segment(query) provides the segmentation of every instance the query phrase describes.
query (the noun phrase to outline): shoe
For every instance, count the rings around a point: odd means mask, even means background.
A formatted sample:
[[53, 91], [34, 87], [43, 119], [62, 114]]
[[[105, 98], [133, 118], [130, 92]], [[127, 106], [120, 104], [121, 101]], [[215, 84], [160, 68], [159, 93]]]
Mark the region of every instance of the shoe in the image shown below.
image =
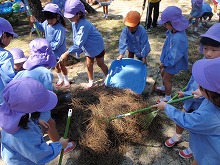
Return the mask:
[[188, 149], [182, 150], [179, 151], [179, 155], [183, 158], [189, 158], [193, 157], [193, 154], [191, 149], [190, 148], [186, 148]]
[[56, 87], [61, 87], [63, 85], [64, 81], [63, 80], [59, 80], [56, 84]]
[[151, 32], [151, 29], [149, 28], [148, 27], [147, 32]]
[[93, 87], [94, 84], [92, 83], [88, 83], [86, 87], [88, 89], [92, 87]]
[[165, 87], [163, 86], [159, 87], [157, 87], [156, 86], [155, 91], [162, 93], [165, 93]]
[[181, 135], [179, 138], [176, 134], [174, 135], [170, 138], [165, 141], [165, 146], [169, 147], [168, 148], [172, 147], [178, 142], [181, 140]]
[[72, 141], [73, 142], [69, 142], [67, 146], [64, 150], [64, 154], [68, 153], [69, 152], [70, 152], [76, 148], [76, 142]]
[[64, 82], [64, 88], [69, 88], [70, 87], [70, 83], [68, 82]]
[[157, 104], [161, 102], [162, 101], [167, 102], [171, 100], [171, 96], [165, 96], [165, 97], [156, 101]]

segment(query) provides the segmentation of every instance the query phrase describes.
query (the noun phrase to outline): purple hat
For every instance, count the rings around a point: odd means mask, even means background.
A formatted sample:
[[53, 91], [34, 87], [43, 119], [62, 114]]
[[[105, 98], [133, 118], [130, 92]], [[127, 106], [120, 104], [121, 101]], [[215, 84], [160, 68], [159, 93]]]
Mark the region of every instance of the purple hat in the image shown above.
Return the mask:
[[27, 113], [40, 112], [44, 112], [49, 111], [55, 107], [58, 101], [56, 94], [51, 91], [47, 90], [40, 82], [29, 77], [24, 77], [26, 78], [21, 78], [13, 80], [4, 87], [3, 94], [4, 101], [0, 109], [0, 127], [7, 132], [11, 134], [15, 133], [19, 130], [19, 126], [18, 125], [22, 116], [23, 116]]
[[64, 17], [68, 18], [72, 18], [73, 17], [80, 11], [83, 11], [81, 12], [85, 13], [85, 8], [83, 4], [80, 0], [68, 0], [65, 2]]
[[42, 66], [55, 67], [56, 65], [56, 58], [53, 52], [50, 44], [46, 39], [42, 38], [39, 38], [32, 40], [29, 45], [31, 50], [31, 54], [28, 58], [26, 62], [23, 64], [23, 68], [27, 70], [30, 70], [37, 66]]
[[203, 2], [203, 0], [195, 0], [196, 5], [198, 6], [202, 6]]
[[59, 14], [62, 16], [63, 16], [63, 15], [60, 10], [58, 5], [53, 3], [47, 3], [49, 4], [45, 5], [44, 9], [42, 10], [43, 12], [46, 11]]
[[216, 41], [220, 42], [220, 23], [217, 23], [215, 24], [209, 28], [207, 32], [201, 35], [203, 37], [211, 38], [212, 39]]
[[182, 10], [179, 8], [175, 6], [170, 6], [168, 7], [163, 11], [161, 15], [161, 20], [157, 23], [162, 24], [163, 24], [169, 21], [170, 21], [174, 29], [176, 29], [178, 31], [182, 31], [188, 28], [189, 24], [189, 22], [187, 18], [182, 15]]
[[26, 61], [27, 59], [24, 54], [24, 53], [21, 49], [17, 48], [14, 48], [9, 50], [12, 55], [13, 55], [14, 63], [15, 64], [21, 63]]
[[194, 63], [192, 70], [192, 74], [198, 84], [202, 87], [210, 91], [215, 92], [220, 94], [220, 76], [216, 76], [219, 75], [220, 65], [220, 56], [219, 58], [211, 59], [203, 59], [198, 61]]
[[10, 21], [8, 21], [5, 19], [0, 17], [0, 32], [2, 36], [3, 32], [5, 32], [9, 33], [13, 35], [13, 37], [18, 37], [18, 36], [15, 32], [14, 34], [13, 28], [9, 22]]

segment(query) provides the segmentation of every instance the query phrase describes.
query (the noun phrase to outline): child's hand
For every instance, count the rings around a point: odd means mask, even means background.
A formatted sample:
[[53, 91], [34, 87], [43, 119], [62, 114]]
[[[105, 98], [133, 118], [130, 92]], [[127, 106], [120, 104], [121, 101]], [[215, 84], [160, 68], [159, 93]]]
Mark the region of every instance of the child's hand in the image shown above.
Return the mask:
[[41, 119], [40, 118], [38, 122], [43, 128], [44, 129], [47, 131], [50, 127], [50, 125], [45, 121]]
[[180, 91], [176, 92], [178, 93], [178, 97], [180, 98], [184, 97], [184, 92]]
[[164, 110], [164, 106], [165, 107], [167, 103], [163, 101], [160, 102], [160, 103], [152, 106], [152, 108], [156, 108], [160, 110]]
[[196, 99], [202, 97], [203, 96], [200, 90], [201, 89], [198, 89], [192, 92], [193, 95], [194, 93], [194, 98]]
[[121, 60], [123, 57], [124, 56], [120, 54], [117, 59], [117, 60]]
[[66, 146], [68, 145], [69, 140], [68, 139], [64, 139], [62, 136], [59, 141], [61, 144], [63, 149], [67, 147]]
[[30, 21], [31, 23], [35, 23], [37, 20], [34, 16], [30, 16]]

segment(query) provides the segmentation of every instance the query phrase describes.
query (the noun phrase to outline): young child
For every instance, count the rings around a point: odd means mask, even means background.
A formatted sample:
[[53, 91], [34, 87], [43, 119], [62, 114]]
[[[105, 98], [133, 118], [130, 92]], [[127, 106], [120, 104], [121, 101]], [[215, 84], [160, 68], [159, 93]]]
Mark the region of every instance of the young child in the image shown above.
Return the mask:
[[[203, 13], [201, 17], [200, 18], [200, 23], [203, 23], [201, 24], [207, 26], [207, 17], [209, 22], [211, 20], [213, 15], [211, 6], [207, 3], [205, 1], [202, 6], [202, 11]], [[202, 19], [204, 19], [204, 22], [202, 22]]]
[[174, 107], [163, 102], [153, 106], [161, 110], [165, 110], [166, 115], [174, 121], [178, 125], [188, 130], [190, 134], [189, 144], [194, 156], [194, 159], [192, 165], [196, 165], [219, 164], [220, 159], [219, 154], [220, 156], [220, 146], [219, 148], [220, 140], [220, 80], [220, 76], [215, 75], [219, 75], [220, 65], [220, 57], [215, 59], [203, 59], [196, 62], [193, 66], [192, 70], [192, 74], [195, 79], [195, 81], [199, 84], [199, 88], [202, 94], [205, 98], [199, 108], [195, 111], [191, 113], [185, 113]]
[[120, 55], [118, 56], [118, 60], [119, 60], [124, 57], [126, 50], [128, 50], [128, 58], [134, 58], [134, 55], [136, 55], [136, 57], [144, 63], [147, 64], [147, 62], [146, 58], [148, 55], [150, 51], [150, 46], [147, 33], [145, 29], [141, 24], [140, 26], [140, 19], [141, 17], [139, 12], [135, 11], [130, 11], [126, 16], [124, 22], [124, 24], [127, 26], [123, 28], [119, 41], [119, 51]]
[[104, 16], [102, 17], [107, 18], [108, 18], [108, 7], [112, 1], [113, 0], [97, 0], [97, 1], [103, 8], [103, 10]]
[[14, 67], [15, 73], [16, 75], [19, 71], [24, 70], [23, 67], [24, 62], [28, 59], [25, 57], [24, 53], [21, 49], [17, 48], [13, 48], [9, 50], [13, 57], [14, 63]]
[[1, 95], [2, 92], [5, 85], [11, 81], [15, 75], [14, 68], [14, 64], [13, 57], [11, 53], [5, 49], [10, 43], [12, 39], [13, 38], [19, 36], [15, 33], [14, 33], [13, 29], [10, 23], [5, 19], [0, 17], [0, 76], [1, 74], [0, 83], [0, 104], [2, 103], [3, 99]]
[[[46, 19], [43, 23], [41, 23], [37, 22], [37, 27], [39, 30], [44, 32], [45, 36], [45, 38], [49, 41], [53, 51], [58, 61], [60, 57], [66, 50], [66, 32], [65, 25], [66, 27], [65, 21], [63, 15], [60, 11], [58, 5], [52, 3], [48, 3], [44, 8], [43, 12]], [[65, 61], [59, 61], [55, 68], [57, 74], [58, 80], [56, 84], [57, 87], [61, 87], [63, 84], [65, 88], [69, 88], [70, 84], [68, 80], [68, 74], [67, 69], [65, 65]], [[33, 17], [30, 19], [34, 22], [36, 19]], [[62, 76], [62, 72], [63, 74], [65, 76]]]
[[59, 141], [47, 144], [44, 139], [41, 131], [38, 126], [37, 121], [39, 117], [39, 112], [45, 112], [49, 111], [55, 107], [58, 101], [56, 94], [48, 90], [39, 82], [31, 78], [21, 78], [16, 80], [12, 80], [9, 84], [7, 84], [3, 92], [4, 101], [0, 109], [0, 127], [2, 127], [1, 155], [4, 162], [10, 165], [22, 165], [26, 164], [30, 165], [45, 164], [57, 157], [61, 150], [61, 149], [66, 147], [68, 143], [68, 139], [59, 138]]
[[171, 95], [172, 87], [171, 80], [174, 75], [178, 73], [182, 70], [187, 70], [188, 68], [188, 42], [185, 30], [186, 29], [188, 28], [188, 21], [182, 14], [182, 13], [181, 9], [175, 6], [169, 6], [162, 12], [161, 19], [158, 24], [164, 24], [167, 30], [166, 35], [166, 39], [163, 47], [162, 52], [160, 59], [161, 63], [162, 63], [159, 68], [160, 68], [162, 77], [163, 85], [163, 86], [155, 88], [156, 91], [165, 93], [165, 97], [159, 100], [156, 101], [158, 102], [163, 101], [167, 102], [171, 99]]
[[[56, 64], [56, 59], [55, 55], [54, 55], [50, 44], [46, 39], [42, 38], [38, 38], [33, 40], [29, 44], [31, 51], [30, 55], [27, 60], [23, 65], [24, 71], [21, 71], [13, 78], [16, 79], [24, 77], [30, 77], [40, 82], [44, 85], [46, 89], [52, 91], [53, 89], [52, 83], [53, 79], [53, 75], [51, 71], [45, 67], [54, 67]], [[56, 129], [56, 125], [55, 121], [51, 118], [51, 116], [50, 112], [43, 112], [45, 113], [41, 113], [40, 118], [42, 120], [48, 122], [49, 126], [48, 131], [48, 135], [53, 142], [59, 141], [60, 137]], [[73, 142], [69, 142], [68, 146], [69, 147], [64, 150], [65, 153], [74, 149], [77, 143]], [[46, 122], [44, 125], [43, 123], [43, 127], [47, 128]]]
[[104, 45], [104, 41], [101, 35], [94, 25], [90, 23], [86, 18], [85, 20], [85, 8], [81, 1], [79, 0], [67, 0], [65, 4], [65, 9], [64, 16], [69, 19], [72, 23], [73, 35], [73, 44], [60, 58], [61, 62], [62, 61], [67, 58], [70, 54], [75, 54], [83, 51], [85, 53], [87, 65], [87, 70], [89, 81], [88, 85], [87, 83], [87, 88], [89, 88], [93, 86], [93, 71], [94, 59], [96, 59], [98, 65], [102, 70], [105, 76], [107, 76], [108, 72], [108, 68], [105, 64], [104, 61], [105, 49]]
[[192, 7], [189, 19], [190, 27], [192, 23], [192, 21], [195, 17], [195, 23], [193, 25], [195, 33], [198, 29], [198, 21], [200, 17], [201, 17], [203, 13], [202, 8], [203, 0], [191, 0]]
[[[159, 15], [159, 11], [160, 1], [162, 0], [149, 0], [147, 13], [146, 18], [146, 22], [145, 22], [147, 29], [147, 31], [150, 31], [151, 26], [151, 24], [153, 28], [156, 28], [157, 26], [157, 22]], [[152, 20], [152, 10], [153, 12], [153, 23]]]
[[[200, 41], [201, 44], [203, 49], [203, 53], [206, 59], [212, 59], [220, 57], [220, 36], [219, 31], [220, 27], [220, 23], [218, 23], [209, 28], [209, 29], [205, 34], [201, 35], [202, 37]], [[183, 104], [184, 112], [190, 113], [198, 109], [200, 105], [204, 99], [204, 97], [200, 97], [196, 99], [191, 99], [184, 101], [184, 106]], [[195, 80], [193, 76], [191, 76], [191, 77], [184, 92], [179, 91], [179, 97], [187, 96], [191, 95], [195, 92], [194, 91], [198, 89], [198, 84]], [[168, 147], [172, 147], [181, 140], [184, 129], [176, 124], [176, 134], [175, 134], [164, 143]], [[193, 154], [190, 148], [186, 148], [188, 149], [181, 150], [179, 151], [179, 155], [184, 158], [189, 158], [193, 156]]]

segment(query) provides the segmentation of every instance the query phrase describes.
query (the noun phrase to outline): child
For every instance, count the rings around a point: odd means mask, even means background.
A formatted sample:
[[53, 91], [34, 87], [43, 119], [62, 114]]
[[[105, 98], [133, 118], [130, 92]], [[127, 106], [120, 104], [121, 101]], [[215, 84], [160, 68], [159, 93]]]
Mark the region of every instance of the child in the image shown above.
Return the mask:
[[11, 53], [5, 49], [10, 43], [12, 38], [19, 36], [15, 33], [14, 33], [13, 29], [10, 23], [5, 19], [0, 17], [0, 76], [1, 74], [0, 83], [0, 104], [2, 103], [3, 99], [1, 95], [2, 92], [5, 85], [11, 81], [15, 75], [14, 69], [14, 65], [13, 58]]
[[139, 12], [135, 11], [130, 11], [126, 16], [124, 22], [124, 24], [127, 26], [123, 28], [119, 41], [119, 51], [120, 55], [118, 56], [118, 60], [125, 56], [124, 55], [127, 49], [128, 51], [128, 58], [134, 58], [134, 56], [135, 54], [140, 61], [141, 59], [143, 63], [147, 64], [147, 62], [146, 58], [148, 55], [150, 51], [150, 47], [148, 39], [148, 36], [145, 29], [141, 24], [140, 26], [140, 19], [141, 17]]
[[[53, 77], [53, 76], [52, 72], [48, 69], [45, 67], [54, 67], [56, 64], [56, 58], [54, 55], [50, 44], [46, 39], [42, 38], [39, 38], [32, 40], [29, 45], [31, 50], [31, 53], [27, 60], [23, 65], [24, 71], [20, 71], [15, 77], [14, 79], [17, 79], [23, 77], [30, 77], [40, 82], [44, 85], [46, 89], [52, 91], [53, 89], [52, 83]], [[59, 141], [60, 137], [56, 129], [56, 125], [55, 121], [51, 118], [51, 116], [50, 112], [43, 112], [45, 113], [41, 113], [40, 119], [44, 121], [48, 122], [49, 126], [50, 126], [48, 130], [48, 135], [53, 142]], [[77, 143], [73, 142], [69, 142], [68, 147], [69, 148], [66, 148], [64, 152], [70, 151], [74, 149]], [[44, 126], [46, 129], [46, 123]]]
[[[62, 14], [59, 9], [58, 5], [52, 3], [48, 3], [44, 8], [43, 12], [46, 19], [43, 23], [41, 23], [37, 22], [37, 26], [39, 30], [43, 31], [45, 34], [45, 38], [49, 41], [53, 51], [58, 61], [60, 57], [66, 50], [66, 32], [65, 25], [66, 27], [65, 21]], [[56, 84], [57, 87], [61, 87], [63, 84], [65, 88], [69, 88], [70, 84], [68, 80], [68, 74], [67, 69], [65, 65], [65, 61], [59, 61], [55, 68], [57, 74], [58, 80]], [[31, 20], [34, 22], [36, 20], [33, 16]], [[64, 78], [62, 75], [63, 72]]]
[[108, 18], [108, 7], [112, 1], [113, 0], [97, 0], [98, 3], [102, 6], [103, 6], [103, 10], [104, 16], [102, 17], [107, 18]]
[[[213, 15], [211, 6], [207, 3], [205, 1], [202, 6], [202, 11], [203, 13], [201, 17], [200, 18], [200, 23], [201, 21], [202, 25], [205, 25], [206, 27], [207, 23], [207, 17], [209, 22], [211, 20]], [[202, 24], [202, 20], [203, 18], [205, 22], [203, 22]]]
[[175, 6], [169, 6], [162, 12], [161, 19], [158, 24], [164, 24], [167, 29], [166, 35], [166, 39], [163, 47], [162, 52], [160, 59], [161, 63], [162, 63], [159, 68], [160, 68], [162, 77], [163, 85], [163, 86], [154, 88], [156, 91], [165, 93], [165, 97], [157, 101], [158, 102], [163, 101], [168, 102], [171, 98], [171, 93], [172, 89], [171, 80], [174, 75], [178, 73], [182, 70], [187, 70], [188, 68], [188, 43], [186, 34], [185, 29], [187, 29], [188, 25], [188, 21], [182, 14], [182, 13], [181, 9]]
[[[203, 53], [206, 59], [212, 59], [220, 57], [220, 36], [219, 31], [220, 27], [220, 23], [216, 23], [218, 24], [213, 25], [205, 34], [201, 35], [202, 37], [200, 41], [201, 44], [203, 49]], [[184, 101], [184, 106], [183, 104], [184, 111], [190, 113], [193, 111], [197, 110], [199, 107], [204, 98], [205, 97], [200, 97], [197, 99], [192, 99]], [[177, 125], [176, 126], [176, 134], [175, 134], [165, 142], [165, 145], [168, 147], [172, 147], [178, 142], [181, 140], [182, 134], [184, 129]], [[191, 75], [190, 81], [189, 81], [185, 92], [178, 92], [180, 97], [191, 95], [192, 95], [196, 89], [198, 89], [198, 85], [194, 78]], [[179, 151], [179, 155], [184, 158], [189, 158], [193, 156], [193, 154], [190, 148], [187, 148], [187, 149]]]
[[[147, 13], [146, 18], [146, 22], [145, 22], [147, 29], [147, 31], [150, 31], [151, 26], [151, 24], [153, 28], [156, 28], [157, 26], [157, 22], [159, 15], [159, 9], [160, 1], [162, 0], [149, 0]], [[152, 20], [152, 10], [153, 12], [153, 23]]]
[[205, 98], [202, 103], [200, 107], [195, 111], [191, 113], [185, 113], [174, 107], [165, 103], [166, 102], [162, 102], [152, 107], [156, 107], [161, 110], [164, 109], [168, 117], [172, 119], [178, 125], [188, 130], [190, 134], [189, 145], [193, 152], [194, 158], [192, 165], [204, 165], [211, 164], [215, 165], [219, 164], [220, 159], [219, 155], [220, 155], [220, 102], [220, 76], [215, 75], [219, 75], [220, 65], [220, 57], [215, 59], [203, 59], [196, 62], [193, 66], [192, 70], [192, 74], [195, 79], [195, 81], [199, 84], [199, 88], [202, 94]]
[[24, 54], [24, 53], [21, 49], [17, 48], [14, 48], [9, 50], [12, 55], [13, 55], [14, 65], [15, 74], [16, 74], [20, 71], [23, 70], [23, 65], [24, 63], [27, 59]]
[[58, 142], [54, 142], [49, 144], [46, 143], [40, 130], [38, 126], [37, 121], [39, 117], [39, 112], [45, 112], [49, 111], [55, 107], [58, 100], [56, 94], [48, 90], [39, 82], [31, 78], [21, 78], [16, 80], [12, 80], [9, 84], [7, 84], [3, 92], [4, 102], [0, 108], [0, 127], [2, 127], [1, 155], [5, 163], [12, 165], [19, 165], [26, 164], [31, 165], [44, 164], [49, 162], [58, 156], [62, 148], [66, 147], [69, 139], [60, 138]]
[[105, 76], [107, 76], [108, 72], [108, 67], [105, 65], [104, 60], [105, 51], [103, 38], [99, 32], [95, 27], [95, 26], [85, 19], [85, 8], [81, 1], [79, 0], [67, 0], [65, 4], [65, 9], [64, 16], [69, 19], [72, 23], [73, 35], [73, 42], [74, 40], [73, 46], [70, 47], [60, 58], [61, 61], [65, 59], [71, 54], [78, 53], [83, 51], [85, 53], [87, 65], [87, 70], [89, 81], [88, 85], [87, 83], [87, 88], [89, 88], [93, 86], [93, 71], [94, 59], [96, 59], [98, 65], [102, 70]]
[[198, 21], [200, 17], [201, 17], [203, 13], [202, 8], [203, 0], [191, 0], [192, 7], [189, 19], [190, 26], [192, 23], [192, 19], [195, 18], [195, 23], [193, 24], [195, 33], [198, 29]]

